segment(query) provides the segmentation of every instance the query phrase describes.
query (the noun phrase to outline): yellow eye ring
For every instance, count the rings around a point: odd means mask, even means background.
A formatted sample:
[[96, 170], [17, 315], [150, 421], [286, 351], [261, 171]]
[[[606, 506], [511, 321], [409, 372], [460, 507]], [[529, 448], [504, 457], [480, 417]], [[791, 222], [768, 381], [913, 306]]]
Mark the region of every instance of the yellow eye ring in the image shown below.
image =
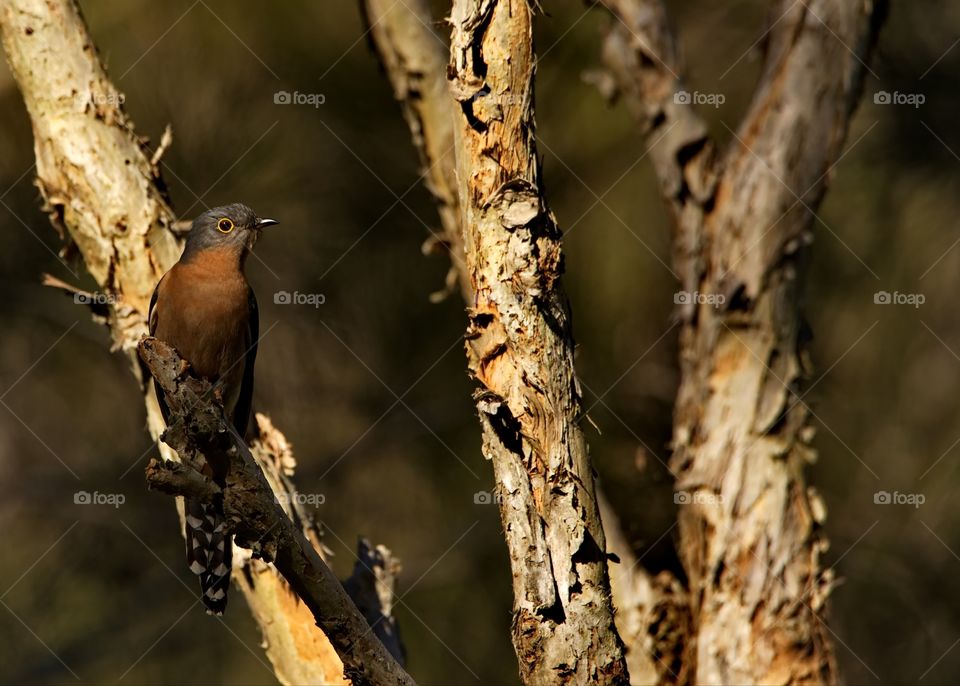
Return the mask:
[[217, 229], [222, 233], [227, 234], [231, 232], [234, 228], [234, 223], [228, 218], [220, 218], [217, 223]]

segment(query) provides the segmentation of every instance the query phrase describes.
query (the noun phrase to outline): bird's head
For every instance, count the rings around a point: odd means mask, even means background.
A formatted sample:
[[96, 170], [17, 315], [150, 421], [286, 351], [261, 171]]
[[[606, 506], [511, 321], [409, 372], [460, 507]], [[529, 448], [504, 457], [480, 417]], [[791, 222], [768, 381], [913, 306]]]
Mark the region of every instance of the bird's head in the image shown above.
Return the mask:
[[184, 257], [188, 259], [192, 256], [209, 249], [224, 249], [235, 254], [241, 261], [254, 246], [263, 228], [278, 224], [277, 220], [260, 218], [251, 208], [239, 203], [224, 206], [211, 209], [198, 216], [193, 222], [186, 241]]

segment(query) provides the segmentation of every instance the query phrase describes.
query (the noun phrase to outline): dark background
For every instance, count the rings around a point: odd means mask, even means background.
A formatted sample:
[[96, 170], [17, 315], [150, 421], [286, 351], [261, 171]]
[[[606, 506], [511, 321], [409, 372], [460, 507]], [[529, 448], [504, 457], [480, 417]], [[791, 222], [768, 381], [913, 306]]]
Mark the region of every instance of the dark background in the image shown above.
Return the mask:
[[[256, 399], [297, 447], [299, 490], [326, 497], [319, 510], [338, 575], [349, 574], [357, 535], [389, 545], [403, 560], [398, 613], [412, 673], [422, 684], [518, 683], [510, 639], [510, 574], [496, 507], [474, 504], [474, 492], [492, 489], [491, 467], [483, 460], [460, 340], [465, 320], [459, 295], [432, 305], [427, 296], [442, 287], [447, 260], [422, 257], [419, 245], [439, 221], [422, 185], [407, 130], [364, 37], [358, 9], [349, 2], [89, 1], [82, 3], [93, 34], [140, 133], [156, 141], [168, 121], [176, 134], [164, 168], [177, 212], [188, 219], [206, 207], [239, 200], [284, 223], [263, 240], [247, 269], [263, 310]], [[830, 615], [843, 675], [850, 684], [950, 683], [960, 670], [960, 514], [955, 504], [960, 448], [960, 320], [955, 316], [960, 275], [958, 91], [960, 6], [944, 2], [895, 3], [859, 110], [815, 229], [806, 309], [815, 334], [812, 352], [819, 380], [806, 400], [815, 411], [820, 460], [810, 477], [828, 505], [829, 555], [838, 579]], [[5, 65], [0, 68], [1, 335], [0, 340], [0, 683], [274, 684], [256, 629], [237, 592], [223, 624], [199, 609], [170, 499], [146, 492], [141, 470], [152, 453], [140, 399], [123, 357], [108, 352], [108, 333], [68, 298], [38, 284], [41, 272], [92, 288], [81, 264], [58, 261], [59, 241], [38, 206], [29, 119]], [[599, 430], [587, 433], [598, 471], [646, 565], [674, 569], [672, 484], [665, 469], [677, 372], [667, 221], [641, 140], [623, 108], [606, 106], [581, 75], [596, 66], [602, 15], [574, 1], [550, 3], [550, 15], [538, 19], [538, 124], [548, 195], [566, 236], [567, 277], [587, 406]], [[723, 144], [743, 113], [758, 71], [766, 2], [670, 2], [685, 49], [691, 90], [725, 95], [722, 107], [701, 109]], [[924, 94], [921, 108], [873, 104], [879, 90]], [[324, 294], [321, 308], [273, 303], [280, 290]], [[875, 291], [924, 294], [922, 307], [876, 305]], [[273, 104], [279, 90], [324, 94], [319, 107]], [[921, 507], [874, 504], [879, 490], [924, 495]], [[124, 495], [119, 507], [74, 504], [77, 491]]]

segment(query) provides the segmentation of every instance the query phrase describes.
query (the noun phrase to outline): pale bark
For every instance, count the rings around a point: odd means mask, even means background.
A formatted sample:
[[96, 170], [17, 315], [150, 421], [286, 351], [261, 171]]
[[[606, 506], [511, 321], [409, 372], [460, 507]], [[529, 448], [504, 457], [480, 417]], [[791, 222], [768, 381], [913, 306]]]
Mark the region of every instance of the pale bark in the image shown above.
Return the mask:
[[716, 163], [702, 124], [674, 101], [680, 67], [659, 0], [601, 0], [620, 20], [611, 21], [602, 53], [615, 85], [652, 139], [664, 132], [652, 159], [675, 218], [674, 262], [685, 291], [723, 297], [721, 306], [697, 298], [681, 306], [681, 381], [675, 414], [673, 469], [685, 501], [680, 508], [680, 553], [689, 576], [696, 634], [695, 682], [701, 684], [752, 683], [834, 683], [838, 680], [831, 637], [823, 616], [832, 578], [818, 561], [827, 544], [821, 532], [825, 508], [805, 478], [806, 466], [815, 459], [809, 410], [797, 395], [809, 371], [799, 296], [801, 263], [832, 166], [841, 150], [882, 14], [883, 3], [855, 0], [777, 1], [771, 6], [771, 17], [779, 18], [768, 35], [764, 68], [751, 105], [730, 146]]
[[[170, 412], [170, 422], [161, 439], [175, 450], [183, 464], [153, 460], [147, 470], [147, 481], [151, 487], [171, 495], [188, 496], [208, 501], [219, 494], [236, 543], [257, 558], [273, 563], [332, 643], [344, 666], [344, 674], [356, 686], [388, 685], [415, 686], [413, 682], [375, 634], [344, 588], [320, 556], [313, 542], [309, 541], [280, 505], [270, 484], [241, 436], [231, 429], [209, 381], [194, 377], [187, 364], [171, 346], [147, 336], [139, 344], [139, 355], [161, 387]], [[205, 462], [217, 456], [225, 457], [229, 466], [224, 489], [198, 473]], [[379, 596], [375, 594], [371, 605], [379, 605]]]
[[467, 267], [475, 295], [467, 330], [469, 370], [480, 386], [475, 396], [482, 426], [484, 455], [492, 461], [513, 576], [514, 596], [513, 643], [519, 659], [521, 679], [527, 684], [625, 684], [628, 678], [622, 642], [614, 625], [607, 570], [606, 545], [595, 493], [593, 472], [581, 427], [581, 391], [575, 375], [569, 309], [560, 281], [563, 269], [560, 232], [542, 194], [534, 135], [532, 9], [526, 0], [454, 0], [452, 15], [451, 58], [448, 73], [454, 98], [458, 195]]
[[[0, 27], [6, 58], [24, 99], [32, 124], [37, 165], [37, 183], [53, 224], [67, 243], [66, 251], [78, 253], [103, 293], [110, 295], [117, 304], [102, 311], [115, 346], [127, 356], [144, 393], [149, 430], [155, 441], [165, 426], [136, 356], [137, 341], [147, 332], [146, 317], [150, 296], [157, 281], [179, 257], [181, 246], [173, 231], [176, 221], [162, 190], [158, 166], [159, 154], [150, 155], [122, 108], [122, 95], [109, 80], [76, 3], [72, 0], [4, 0], [0, 5]], [[343, 665], [328, 640], [274, 567], [236, 553], [234, 576], [260, 626], [267, 654], [281, 683], [343, 683]], [[286, 503], [322, 556], [315, 526], [303, 512], [289, 476], [294, 462], [285, 437], [262, 415], [258, 415], [259, 438], [251, 448], [282, 503]]]
[[[452, 270], [468, 307], [473, 306], [473, 288], [470, 275], [464, 264], [454, 154], [454, 107], [458, 106], [449, 93], [446, 71], [450, 51], [431, 29], [434, 23], [426, 0], [404, 0], [403, 4], [389, 0], [360, 0], [374, 48], [401, 106], [419, 156], [427, 186], [434, 195], [453, 261]], [[602, 497], [602, 488], [597, 489], [608, 550], [614, 558], [608, 563], [616, 626], [626, 646], [626, 659], [632, 683], [681, 683], [685, 677], [684, 663], [680, 656], [684, 648], [689, 619], [684, 590], [674, 577], [665, 571], [653, 578], [638, 564], [616, 516]], [[479, 366], [474, 346], [467, 346], [468, 365], [472, 368]]]

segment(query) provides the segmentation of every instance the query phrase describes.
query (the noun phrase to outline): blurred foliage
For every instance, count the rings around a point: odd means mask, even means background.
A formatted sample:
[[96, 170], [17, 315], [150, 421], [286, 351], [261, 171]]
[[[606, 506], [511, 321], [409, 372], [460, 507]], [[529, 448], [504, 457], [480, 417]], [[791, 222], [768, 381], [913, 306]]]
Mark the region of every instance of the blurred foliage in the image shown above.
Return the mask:
[[[257, 399], [298, 448], [300, 490], [327, 498], [318, 509], [339, 576], [349, 574], [357, 535], [390, 545], [403, 561], [399, 614], [412, 672], [422, 684], [518, 683], [510, 638], [510, 574], [496, 508], [474, 504], [474, 492], [492, 489], [492, 472], [483, 459], [462, 353], [463, 305], [456, 297], [432, 306], [426, 296], [441, 286], [447, 263], [420, 254], [420, 244], [438, 222], [391, 92], [367, 46], [359, 14], [351, 2], [234, 3], [218, 1], [89, 0], [82, 4], [92, 31], [140, 133], [156, 140], [168, 121], [176, 135], [163, 167], [178, 212], [188, 219], [207, 206], [240, 200], [284, 223], [262, 241], [247, 270], [263, 309]], [[960, 511], [951, 505], [960, 441], [960, 329], [954, 296], [960, 287], [957, 73], [960, 6], [932, 2], [895, 5], [844, 154], [815, 228], [806, 311], [814, 330], [815, 385], [807, 399], [817, 417], [819, 460], [811, 479], [829, 506], [827, 532], [838, 579], [830, 619], [847, 683], [950, 683], [960, 669]], [[37, 202], [29, 121], [5, 66], [0, 73], [0, 214], [4, 219], [0, 354], [0, 523], [6, 550], [0, 562], [0, 683], [50, 684], [81, 683], [275, 683], [239, 592], [223, 622], [206, 617], [196, 604], [170, 500], [145, 490], [141, 470], [152, 453], [139, 397], [123, 359], [107, 352], [108, 335], [68, 298], [38, 284], [43, 270], [89, 288], [82, 265], [57, 260], [60, 246]], [[622, 107], [609, 108], [580, 76], [596, 65], [602, 15], [573, 1], [553, 4], [538, 24], [538, 125], [549, 198], [566, 234], [567, 286], [575, 316], [579, 368], [595, 430], [588, 433], [597, 468], [645, 565], [676, 570], [671, 483], [666, 469], [672, 400], [677, 382], [668, 225], [640, 137]], [[768, 10], [760, 0], [670, 3], [687, 56], [690, 90], [725, 94], [725, 104], [704, 112], [718, 141], [725, 144], [747, 104], [759, 66]], [[925, 94], [920, 109], [873, 104], [878, 90]], [[875, 305], [878, 290], [925, 294], [921, 308]], [[920, 508], [873, 503], [877, 490], [925, 494]], [[77, 491], [124, 494], [121, 508], [74, 504]], [[277, 291], [325, 294], [320, 308], [275, 304]], [[274, 104], [280, 90], [324, 94], [320, 107]]]

